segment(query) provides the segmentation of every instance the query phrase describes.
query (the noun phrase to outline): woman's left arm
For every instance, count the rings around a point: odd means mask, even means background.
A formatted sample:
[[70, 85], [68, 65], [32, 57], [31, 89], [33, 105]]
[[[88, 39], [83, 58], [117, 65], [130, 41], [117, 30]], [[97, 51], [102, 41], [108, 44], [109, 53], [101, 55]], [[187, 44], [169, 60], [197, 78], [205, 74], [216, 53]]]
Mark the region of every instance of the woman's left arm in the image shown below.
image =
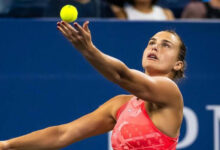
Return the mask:
[[58, 28], [62, 33], [74, 46], [90, 63], [96, 69], [109, 80], [117, 84], [123, 88], [141, 99], [153, 102], [158, 103], [164, 104], [171, 103], [173, 99], [179, 98], [180, 93], [175, 83], [169, 79], [165, 77], [151, 77], [139, 71], [133, 69], [129, 69], [124, 63], [117, 59], [107, 55], [98, 50], [93, 44], [91, 39], [91, 35], [90, 31], [88, 27], [89, 22], [88, 21], [83, 24], [82, 28], [78, 23], [74, 23], [74, 28], [69, 24], [65, 22], [58, 22]]

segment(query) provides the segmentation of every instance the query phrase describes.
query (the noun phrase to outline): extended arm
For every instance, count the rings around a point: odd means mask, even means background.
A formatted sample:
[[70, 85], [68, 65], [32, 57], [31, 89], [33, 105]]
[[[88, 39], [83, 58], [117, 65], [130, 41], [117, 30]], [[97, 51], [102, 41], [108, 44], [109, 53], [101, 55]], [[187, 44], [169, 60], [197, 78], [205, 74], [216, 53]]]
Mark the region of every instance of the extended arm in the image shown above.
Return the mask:
[[115, 113], [122, 104], [130, 97], [121, 95], [123, 96], [117, 96], [111, 99], [101, 106], [95, 111], [80, 118], [72, 122], [62, 125], [51, 127], [31, 133], [23, 136], [5, 141], [0, 143], [0, 150], [54, 150], [62, 148], [67, 146], [71, 144], [89, 137], [104, 133], [112, 130], [115, 124]]
[[74, 23], [75, 28], [69, 24], [65, 22], [58, 23], [58, 28], [63, 34], [75, 47], [90, 63], [94, 67], [109, 80], [112, 81], [141, 99], [157, 103], [165, 104], [174, 102], [175, 104], [176, 99], [180, 99], [180, 93], [177, 87], [174, 82], [167, 78], [163, 77], [151, 77], [139, 71], [128, 68], [124, 63], [117, 59], [107, 55], [98, 50], [93, 44], [91, 39], [91, 35], [90, 31], [88, 27], [88, 22], [84, 23], [82, 28], [78, 23]]

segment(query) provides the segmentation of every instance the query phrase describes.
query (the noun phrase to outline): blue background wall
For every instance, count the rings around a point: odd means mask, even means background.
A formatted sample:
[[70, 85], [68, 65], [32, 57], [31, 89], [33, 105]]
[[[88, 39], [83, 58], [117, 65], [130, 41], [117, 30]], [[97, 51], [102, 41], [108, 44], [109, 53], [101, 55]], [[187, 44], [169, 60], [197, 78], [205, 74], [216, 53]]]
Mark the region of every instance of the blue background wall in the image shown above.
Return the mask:
[[[18, 136], [40, 129], [50, 126], [66, 123], [94, 110], [100, 105], [115, 95], [127, 92], [115, 85], [105, 79], [93, 69], [63, 36], [56, 30], [56, 20], [28, 20], [0, 19], [0, 122], [0, 140], [6, 139]], [[214, 22], [211, 23], [205, 22], [128, 22], [91, 20], [90, 28], [93, 36], [93, 40], [96, 46], [105, 53], [113, 56], [123, 61], [131, 68], [142, 70], [141, 61], [143, 51], [147, 44], [150, 37], [160, 30], [169, 29], [175, 29], [182, 37], [188, 47], [187, 56], [187, 61], [188, 65], [186, 73], [187, 78], [179, 84], [183, 94], [186, 106], [192, 109], [197, 115], [199, 122], [199, 133], [196, 141], [186, 148], [187, 150], [204, 149], [214, 149], [213, 139], [214, 135], [213, 122], [213, 112], [205, 110], [207, 105], [218, 105], [220, 98], [219, 93], [220, 73], [219, 64], [220, 52], [219, 48], [220, 30], [219, 31], [220, 23]], [[74, 144], [64, 149], [95, 150], [99, 149], [102, 150], [107, 149], [107, 135], [101, 135]], [[183, 123], [180, 140], [184, 137], [186, 130], [185, 120]], [[82, 23], [83, 19], [78, 22]]]

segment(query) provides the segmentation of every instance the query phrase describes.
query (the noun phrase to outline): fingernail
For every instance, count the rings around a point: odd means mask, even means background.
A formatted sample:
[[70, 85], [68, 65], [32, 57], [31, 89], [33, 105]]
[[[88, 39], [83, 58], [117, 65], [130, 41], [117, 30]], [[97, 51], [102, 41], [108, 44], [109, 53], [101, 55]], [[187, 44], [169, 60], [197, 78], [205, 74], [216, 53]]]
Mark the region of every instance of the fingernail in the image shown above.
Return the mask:
[[63, 20], [61, 23], [64, 24], [65, 24]]

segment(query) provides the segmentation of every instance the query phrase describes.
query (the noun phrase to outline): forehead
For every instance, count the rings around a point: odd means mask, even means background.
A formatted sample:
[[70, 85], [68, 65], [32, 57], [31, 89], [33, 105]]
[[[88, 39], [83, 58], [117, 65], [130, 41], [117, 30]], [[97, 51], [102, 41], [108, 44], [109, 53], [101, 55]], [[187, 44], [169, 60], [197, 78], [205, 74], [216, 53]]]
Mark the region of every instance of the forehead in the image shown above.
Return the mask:
[[165, 40], [169, 41], [175, 45], [179, 45], [180, 42], [178, 37], [175, 35], [171, 33], [164, 31], [162, 31], [157, 33], [151, 38], [155, 38], [155, 39], [160, 41], [161, 40]]

